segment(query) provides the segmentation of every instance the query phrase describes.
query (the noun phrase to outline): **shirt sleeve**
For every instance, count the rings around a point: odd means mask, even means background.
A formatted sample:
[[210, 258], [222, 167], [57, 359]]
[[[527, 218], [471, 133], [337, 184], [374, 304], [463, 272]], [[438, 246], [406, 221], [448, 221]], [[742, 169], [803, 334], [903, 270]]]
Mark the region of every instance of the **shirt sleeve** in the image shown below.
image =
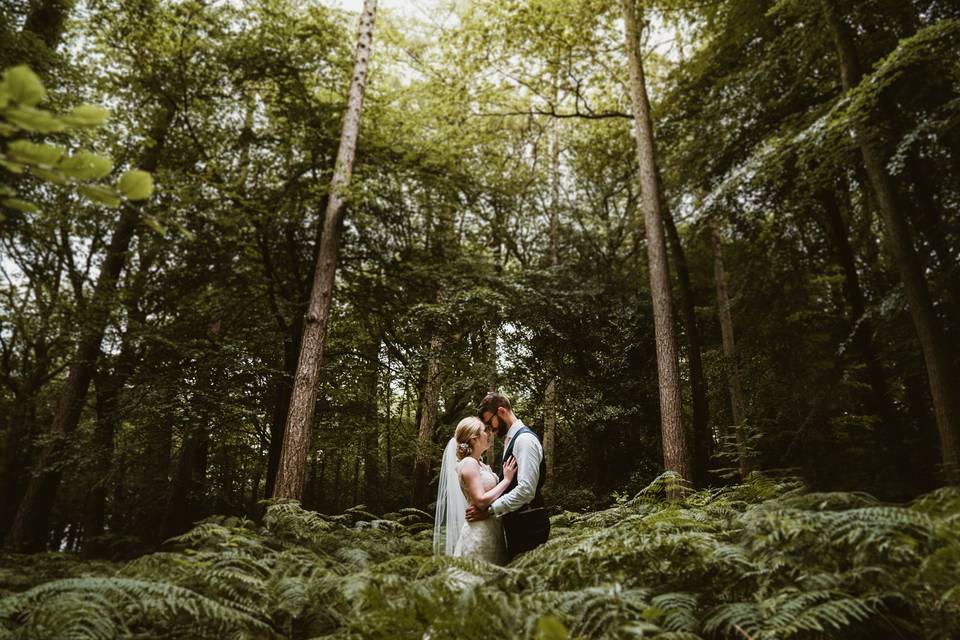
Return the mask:
[[525, 433], [517, 436], [518, 440], [514, 443], [513, 454], [518, 463], [517, 478], [517, 486], [512, 490], [498, 498], [491, 506], [492, 513], [498, 517], [517, 510], [532, 501], [536, 494], [536, 488], [539, 482], [540, 464], [543, 456], [542, 449], [538, 439], [534, 435]]

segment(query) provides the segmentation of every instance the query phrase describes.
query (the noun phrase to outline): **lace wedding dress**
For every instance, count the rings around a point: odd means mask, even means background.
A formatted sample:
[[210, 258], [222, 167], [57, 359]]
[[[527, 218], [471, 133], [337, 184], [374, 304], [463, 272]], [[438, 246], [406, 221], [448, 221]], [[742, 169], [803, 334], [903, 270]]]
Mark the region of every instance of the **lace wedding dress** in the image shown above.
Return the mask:
[[[504, 536], [500, 519], [492, 516], [482, 520], [471, 522], [464, 522], [453, 554], [455, 556], [479, 559], [495, 564], [502, 565], [506, 564], [506, 556]], [[480, 462], [480, 478], [484, 491], [488, 491], [498, 484], [499, 479], [489, 466]], [[466, 458], [457, 464], [457, 473], [460, 479], [460, 488], [469, 504], [470, 498], [461, 472], [463, 464], [471, 458]]]

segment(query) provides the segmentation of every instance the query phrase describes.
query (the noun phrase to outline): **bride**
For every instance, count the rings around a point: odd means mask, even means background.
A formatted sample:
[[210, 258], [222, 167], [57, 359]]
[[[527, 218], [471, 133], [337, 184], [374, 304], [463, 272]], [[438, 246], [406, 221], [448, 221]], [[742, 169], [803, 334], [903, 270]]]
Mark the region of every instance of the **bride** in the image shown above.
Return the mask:
[[491, 518], [470, 522], [465, 521], [465, 511], [470, 504], [484, 509], [505, 492], [516, 474], [517, 464], [512, 457], [504, 463], [504, 477], [501, 481], [489, 466], [480, 458], [492, 445], [493, 431], [478, 418], [469, 416], [460, 422], [445, 449], [440, 474], [434, 533], [434, 553], [482, 560], [501, 565], [506, 563], [505, 543], [500, 518]]

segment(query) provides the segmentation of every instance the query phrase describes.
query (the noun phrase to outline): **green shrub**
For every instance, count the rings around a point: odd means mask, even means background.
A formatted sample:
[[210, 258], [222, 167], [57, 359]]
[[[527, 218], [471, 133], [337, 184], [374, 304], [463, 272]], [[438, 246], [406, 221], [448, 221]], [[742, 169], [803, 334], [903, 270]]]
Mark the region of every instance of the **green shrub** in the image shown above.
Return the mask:
[[357, 507], [340, 516], [317, 515], [289, 502], [270, 505], [261, 526], [239, 518], [210, 518], [166, 545], [166, 549], [123, 564], [85, 561], [65, 555], [3, 556], [0, 571], [0, 638], [479, 638], [654, 638], [665, 640], [708, 638], [797, 639], [960, 638], [960, 490], [940, 489], [904, 506], [887, 505], [857, 493], [807, 493], [798, 485], [754, 475], [743, 485], [689, 494], [674, 503], [664, 497], [675, 480], [665, 475], [637, 494], [604, 511], [556, 515], [550, 542], [506, 567], [431, 555], [429, 515], [412, 509], [378, 518]]

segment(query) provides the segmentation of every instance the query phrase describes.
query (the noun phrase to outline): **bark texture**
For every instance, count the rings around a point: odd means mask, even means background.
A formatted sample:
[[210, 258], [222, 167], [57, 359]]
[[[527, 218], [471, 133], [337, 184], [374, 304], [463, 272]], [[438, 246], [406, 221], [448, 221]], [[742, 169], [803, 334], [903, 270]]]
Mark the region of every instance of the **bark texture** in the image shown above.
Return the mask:
[[326, 209], [315, 275], [304, 325], [303, 335], [284, 433], [282, 450], [273, 497], [279, 498], [302, 499], [315, 409], [319, 370], [322, 362], [325, 337], [330, 315], [344, 209], [353, 168], [369, 62], [377, 0], [366, 0], [361, 15], [347, 107], [345, 115], [328, 204]]
[[701, 347], [702, 342], [696, 315], [692, 286], [686, 257], [674, 219], [668, 207], [664, 203], [663, 212], [667, 238], [677, 271], [678, 293], [687, 351], [687, 362], [689, 371], [692, 401], [693, 443], [693, 480], [696, 487], [703, 487], [708, 484], [709, 468], [713, 445], [709, 424], [708, 390], [703, 367]]
[[654, 319], [660, 400], [662, 440], [665, 469], [676, 473], [686, 481], [692, 481], [693, 469], [691, 451], [683, 422], [679, 368], [667, 258], [652, 125], [639, 44], [639, 30], [632, 0], [622, 0], [630, 78], [630, 94], [634, 117], [634, 123], [644, 215]]

